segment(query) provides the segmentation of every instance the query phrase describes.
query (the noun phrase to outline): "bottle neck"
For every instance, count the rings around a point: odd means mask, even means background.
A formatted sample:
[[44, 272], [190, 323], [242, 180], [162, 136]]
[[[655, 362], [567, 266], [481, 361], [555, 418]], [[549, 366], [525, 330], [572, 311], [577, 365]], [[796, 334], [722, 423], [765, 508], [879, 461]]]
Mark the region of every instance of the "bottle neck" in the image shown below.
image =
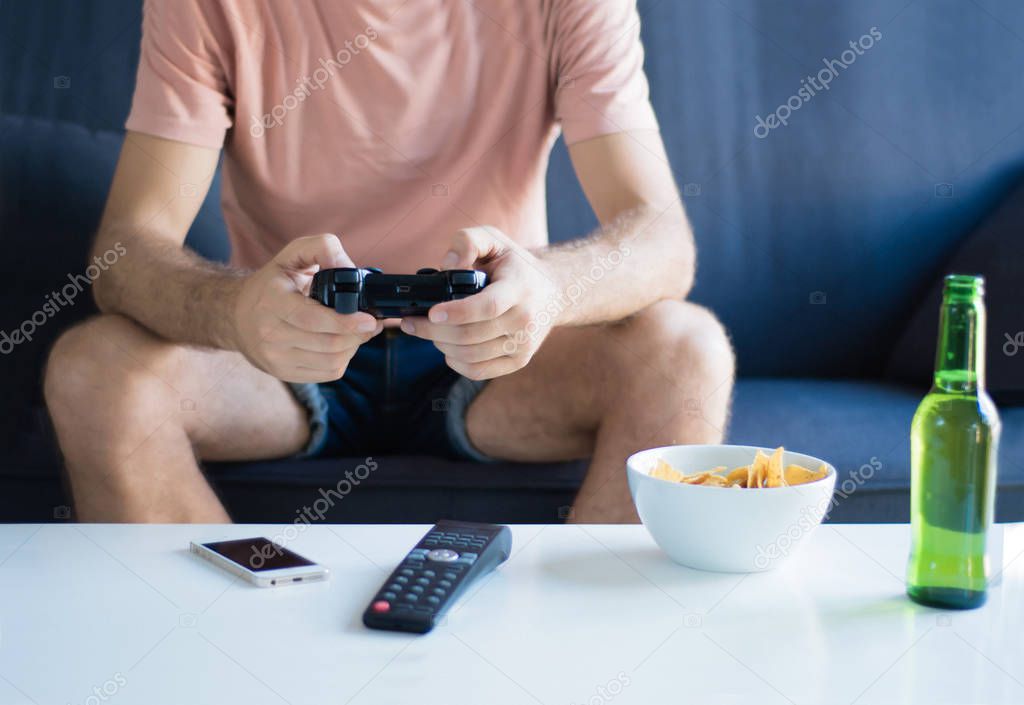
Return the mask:
[[984, 305], [979, 297], [974, 298], [954, 297], [944, 297], [940, 321], [940, 332], [936, 357], [934, 383], [936, 387], [945, 391], [961, 393], [976, 393], [985, 388], [985, 336], [986, 318]]

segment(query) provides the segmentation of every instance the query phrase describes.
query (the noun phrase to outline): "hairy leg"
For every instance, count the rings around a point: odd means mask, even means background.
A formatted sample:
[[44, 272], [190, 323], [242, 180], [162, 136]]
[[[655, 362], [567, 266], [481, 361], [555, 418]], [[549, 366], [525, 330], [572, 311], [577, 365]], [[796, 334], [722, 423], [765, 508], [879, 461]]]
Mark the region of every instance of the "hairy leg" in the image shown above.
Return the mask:
[[688, 302], [662, 301], [616, 324], [554, 330], [529, 365], [514, 374], [492, 380], [467, 411], [467, 430], [474, 445], [486, 454], [503, 459], [536, 462], [591, 457], [590, 467], [576, 500], [572, 519], [581, 522], [625, 522], [637, 520], [626, 481], [625, 458], [641, 449], [679, 443], [718, 443], [724, 436], [734, 376], [733, 354], [726, 334], [710, 311]]
[[67, 465], [78, 518], [87, 521], [157, 522], [224, 522], [230, 519], [197, 465], [197, 460], [251, 460], [285, 456], [302, 449], [309, 435], [306, 413], [282, 382], [255, 368], [239, 354], [170, 344], [125, 317], [104, 314], [67, 331], [56, 343], [48, 361], [45, 380], [45, 396]]

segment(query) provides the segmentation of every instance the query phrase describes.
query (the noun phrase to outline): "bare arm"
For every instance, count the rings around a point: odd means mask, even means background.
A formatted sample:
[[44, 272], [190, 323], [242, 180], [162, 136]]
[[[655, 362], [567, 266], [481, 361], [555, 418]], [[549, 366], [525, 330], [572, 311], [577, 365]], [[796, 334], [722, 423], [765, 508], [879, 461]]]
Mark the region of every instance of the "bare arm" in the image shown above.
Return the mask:
[[685, 297], [694, 281], [695, 251], [692, 235], [657, 130], [612, 135], [578, 143], [569, 150], [581, 184], [602, 226], [583, 239], [533, 252], [523, 249], [494, 227], [475, 227], [457, 232], [444, 265], [450, 268], [480, 267], [490, 274], [491, 283], [481, 294], [432, 307], [428, 319], [404, 320], [405, 331], [434, 341], [445, 354], [449, 365], [461, 374], [477, 380], [511, 373], [526, 365], [553, 327], [619, 320], [659, 300]]
[[281, 379], [298, 382], [325, 381], [340, 378], [359, 345], [380, 332], [382, 326], [365, 312], [341, 316], [304, 295], [310, 279], [319, 268], [353, 266], [336, 235], [322, 234], [297, 238], [261, 269], [251, 272], [237, 271], [205, 260], [183, 246], [188, 230], [208, 190], [217, 162], [219, 151], [129, 132], [119, 160], [93, 253], [100, 255], [110, 249], [125, 254], [94, 283], [94, 295], [102, 312], [124, 314], [170, 341], [239, 351], [256, 366]]
[[126, 315], [169, 340], [221, 348], [233, 348], [232, 311], [242, 280], [241, 273], [207, 261], [183, 246], [185, 237], [207, 193], [217, 165], [219, 151], [131, 132], [126, 135], [92, 254], [100, 256], [120, 243], [126, 254], [94, 282], [93, 294], [101, 311]]
[[659, 300], [671, 298], [680, 299], [688, 294], [694, 280], [696, 256], [692, 233], [669, 166], [660, 134], [654, 131], [617, 134], [586, 141], [570, 147], [570, 153], [578, 179], [601, 225], [598, 230], [584, 238], [548, 248], [537, 254], [560, 291], [567, 291], [575, 284], [588, 290], [558, 319], [561, 326], [618, 320]]

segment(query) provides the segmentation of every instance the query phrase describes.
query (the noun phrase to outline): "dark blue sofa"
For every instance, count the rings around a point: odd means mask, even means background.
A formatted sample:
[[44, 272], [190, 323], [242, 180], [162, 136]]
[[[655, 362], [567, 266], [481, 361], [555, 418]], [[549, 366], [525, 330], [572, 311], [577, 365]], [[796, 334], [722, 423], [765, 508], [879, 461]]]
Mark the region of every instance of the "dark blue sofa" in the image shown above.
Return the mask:
[[[1009, 0], [825, 3], [815, 0], [769, 3], [758, 0], [640, 0], [647, 73], [673, 165], [695, 227], [699, 248], [699, 270], [693, 299], [714, 309], [734, 336], [740, 376], [729, 433], [730, 442], [788, 446], [831, 459], [848, 482], [832, 521], [900, 521], [908, 519], [909, 419], [929, 380], [928, 358], [895, 375], [891, 359], [905, 328], [924, 305], [933, 316], [935, 301], [925, 296], [944, 272], [956, 266], [956, 252], [1019, 179], [1024, 155], [1024, 78], [1024, 5]], [[11, 331], [43, 306], [45, 294], [82, 269], [113, 169], [132, 92], [139, 37], [140, 3], [109, 0], [39, 0], [0, 5], [0, 222], [4, 248], [0, 286], [0, 331]], [[506, 521], [556, 522], [582, 477], [583, 464], [475, 466], [422, 458], [383, 457], [377, 471], [328, 514], [331, 521], [430, 521], [439, 516]], [[95, 311], [86, 294], [38, 327], [31, 342], [2, 348], [0, 521], [63, 519], [68, 513], [57, 453], [40, 399], [40, 376], [47, 349], [60, 331]], [[287, 521], [363, 459], [212, 465], [208, 472], [238, 521]], [[553, 240], [585, 233], [594, 223], [561, 143], [550, 160], [549, 219]], [[1024, 520], [1024, 407], [1003, 406], [999, 518]], [[189, 236], [189, 244], [213, 259], [227, 255], [216, 184]], [[775, 111], [831, 61], [872, 30], [880, 37], [821, 89], [795, 109]], [[1023, 309], [1017, 300], [990, 303]]]

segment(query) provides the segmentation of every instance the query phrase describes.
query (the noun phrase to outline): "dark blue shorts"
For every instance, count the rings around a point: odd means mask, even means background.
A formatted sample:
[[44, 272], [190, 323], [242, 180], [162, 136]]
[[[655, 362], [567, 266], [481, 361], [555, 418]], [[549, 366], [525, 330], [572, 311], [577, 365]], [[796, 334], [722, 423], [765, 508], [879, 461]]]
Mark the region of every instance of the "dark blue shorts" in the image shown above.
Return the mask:
[[297, 398], [308, 410], [311, 434], [309, 443], [298, 457], [365, 456], [384, 454], [420, 454], [485, 462], [491, 460], [471, 445], [466, 431], [465, 415], [469, 405], [485, 384], [461, 376], [446, 365], [442, 353], [429, 341], [404, 334], [398, 328], [386, 328], [383, 332], [361, 346], [350, 362], [342, 378], [332, 382], [317, 384], [291, 383], [290, 387]]

